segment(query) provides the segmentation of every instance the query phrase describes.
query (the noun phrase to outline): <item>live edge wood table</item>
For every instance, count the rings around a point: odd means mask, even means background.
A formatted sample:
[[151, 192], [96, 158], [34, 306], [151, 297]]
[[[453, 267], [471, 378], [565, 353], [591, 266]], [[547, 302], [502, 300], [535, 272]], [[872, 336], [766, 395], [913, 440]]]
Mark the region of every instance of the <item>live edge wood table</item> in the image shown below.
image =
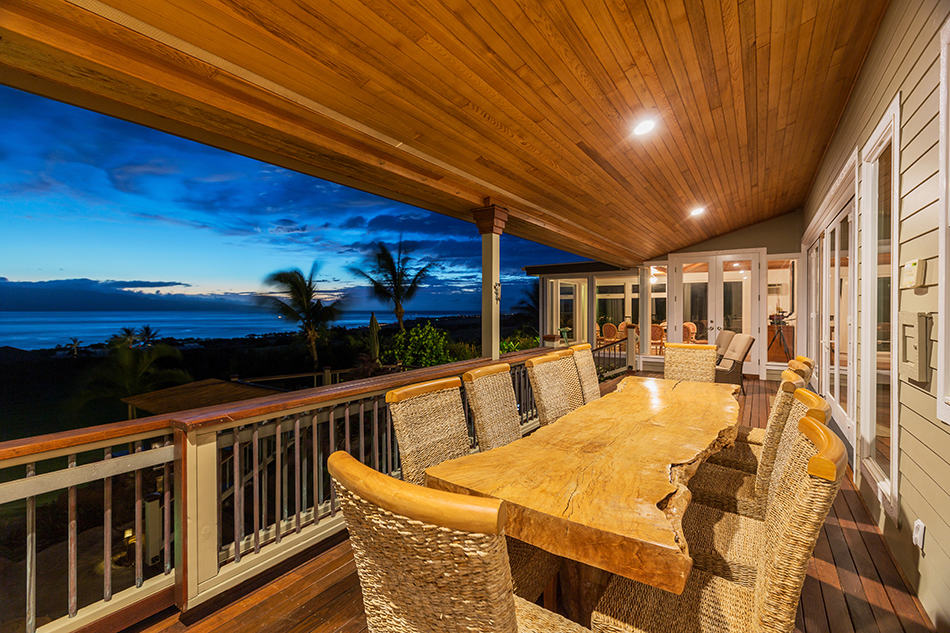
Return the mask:
[[427, 484], [434, 488], [502, 499], [507, 503], [506, 534], [563, 557], [677, 593], [682, 592], [692, 564], [681, 528], [681, 518], [691, 497], [686, 484], [705, 457], [736, 440], [738, 411], [734, 385], [627, 377], [615, 391], [506, 446], [458, 458], [427, 469]]

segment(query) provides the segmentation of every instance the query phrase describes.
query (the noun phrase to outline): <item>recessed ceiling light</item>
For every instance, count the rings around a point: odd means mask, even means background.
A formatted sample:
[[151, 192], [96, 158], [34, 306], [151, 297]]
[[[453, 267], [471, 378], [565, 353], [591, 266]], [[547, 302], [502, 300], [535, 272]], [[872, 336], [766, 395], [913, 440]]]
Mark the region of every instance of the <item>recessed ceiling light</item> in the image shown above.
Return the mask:
[[656, 119], [652, 118], [645, 118], [636, 124], [633, 129], [633, 133], [638, 136], [642, 136], [652, 131], [656, 126]]
[[706, 211], [705, 207], [696, 207], [690, 211], [690, 216], [692, 217], [696, 217], [701, 215]]

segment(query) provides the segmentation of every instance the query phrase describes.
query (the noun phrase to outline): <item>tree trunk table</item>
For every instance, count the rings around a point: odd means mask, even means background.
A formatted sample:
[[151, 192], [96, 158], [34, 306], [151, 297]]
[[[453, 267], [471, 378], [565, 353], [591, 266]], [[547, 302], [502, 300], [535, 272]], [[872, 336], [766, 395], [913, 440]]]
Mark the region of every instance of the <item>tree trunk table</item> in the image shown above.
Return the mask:
[[507, 534], [557, 555], [676, 593], [682, 592], [692, 565], [680, 522], [691, 497], [686, 483], [707, 456], [736, 440], [738, 409], [735, 385], [628, 377], [621, 382], [617, 391], [585, 405], [528, 436], [502, 447], [458, 458], [427, 469], [427, 484], [434, 488], [502, 499], [507, 504]]

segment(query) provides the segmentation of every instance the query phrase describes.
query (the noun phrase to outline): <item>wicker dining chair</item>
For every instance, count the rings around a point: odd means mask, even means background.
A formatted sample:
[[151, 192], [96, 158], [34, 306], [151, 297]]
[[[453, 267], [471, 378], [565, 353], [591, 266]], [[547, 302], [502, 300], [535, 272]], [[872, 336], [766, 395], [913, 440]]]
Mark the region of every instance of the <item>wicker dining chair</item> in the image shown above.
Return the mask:
[[740, 534], [756, 552], [753, 578], [736, 582], [694, 566], [683, 592], [679, 595], [620, 577], [613, 577], [592, 615], [592, 630], [597, 633], [711, 633], [736, 632], [789, 633], [793, 629], [807, 567], [822, 527], [838, 490], [847, 465], [847, 456], [843, 442], [823, 424], [805, 416], [795, 426], [795, 441], [789, 451], [788, 463], [775, 487], [775, 497], [764, 520], [754, 522]]
[[664, 378], [671, 380], [681, 380], [701, 382], [714, 382], [716, 377], [716, 346], [705, 344], [688, 344], [666, 343], [664, 358]]
[[588, 343], [582, 343], [570, 347], [574, 352], [573, 357], [578, 375], [584, 402], [585, 403], [601, 398], [600, 385], [595, 362], [593, 357], [591, 345]]
[[[501, 363], [471, 370], [462, 375], [467, 400], [471, 411], [479, 450], [485, 451], [511, 443], [522, 436], [517, 403], [511, 377], [509, 364]], [[543, 550], [516, 539], [508, 537], [507, 542], [511, 572], [516, 595], [534, 602], [542, 593], [560, 568], [560, 558]]]
[[707, 461], [700, 465], [689, 484], [693, 502], [729, 512], [760, 519], [764, 516], [768, 500], [769, 489], [774, 481], [775, 473], [782, 470], [784, 449], [793, 439], [794, 432], [786, 422], [808, 416], [825, 424], [831, 419], [830, 405], [822, 398], [808, 389], [796, 389], [785, 423], [779, 418], [773, 424], [777, 425], [768, 442], [776, 448], [761, 452], [755, 474], [726, 467]]
[[460, 391], [461, 381], [457, 376], [415, 384], [389, 391], [386, 397], [398, 446], [403, 479], [413, 484], [425, 485], [425, 469], [441, 462], [468, 454], [471, 444]]
[[750, 335], [739, 333], [733, 337], [723, 357], [716, 366], [715, 382], [719, 383], [738, 384], [745, 395], [743, 376], [743, 365], [756, 338]]
[[370, 633], [472, 632], [479, 631], [506, 633], [589, 633], [587, 629], [513, 594], [505, 543], [505, 507], [501, 500], [450, 493], [418, 486], [386, 476], [361, 463], [346, 452], [338, 451], [329, 456], [328, 466], [347, 527], [362, 591], [367, 628]]
[[[583, 396], [581, 391], [580, 382], [572, 356], [574, 351], [568, 348], [528, 359], [525, 364], [534, 395], [539, 418], [539, 424], [543, 426], [552, 423], [583, 404]], [[573, 373], [572, 378], [567, 370], [568, 366], [565, 360], [569, 362]]]
[[774, 451], [794, 401], [794, 392], [798, 389], [806, 386], [799, 374], [787, 369], [782, 373], [779, 387], [772, 401], [766, 427], [760, 428], [740, 425], [735, 443], [710, 456], [708, 462], [752, 473], [757, 471], [764, 444], [767, 463], [774, 455]]
[[612, 341], [618, 339], [618, 328], [610, 322], [605, 322], [602, 327], [602, 336], [605, 341]]
[[809, 382], [812, 376], [814, 363], [811, 359], [807, 359], [810, 363], [798, 359], [806, 357], [796, 357], [795, 359], [788, 361], [788, 367], [800, 375], [805, 380], [806, 384]]

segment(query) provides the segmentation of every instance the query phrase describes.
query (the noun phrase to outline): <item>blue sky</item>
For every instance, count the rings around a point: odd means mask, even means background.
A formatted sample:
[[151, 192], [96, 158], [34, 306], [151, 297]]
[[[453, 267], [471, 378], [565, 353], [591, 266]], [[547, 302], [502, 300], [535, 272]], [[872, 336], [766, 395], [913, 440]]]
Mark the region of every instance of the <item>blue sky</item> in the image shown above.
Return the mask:
[[[347, 267], [362, 263], [369, 245], [378, 240], [394, 243], [401, 236], [414, 247], [417, 258], [438, 263], [433, 279], [408, 309], [478, 309], [481, 247], [474, 225], [37, 96], [0, 86], [0, 221], [0, 281], [38, 290], [52, 285], [28, 283], [71, 279], [109, 292], [208, 295], [246, 294], [265, 290], [261, 280], [270, 272], [296, 266], [307, 272], [315, 259], [321, 262], [322, 288], [339, 291], [359, 285]], [[582, 260], [574, 255], [507, 235], [502, 238], [503, 308], [517, 301], [527, 279], [521, 269], [523, 265]], [[349, 306], [355, 309], [379, 307], [365, 299], [365, 292], [349, 290]]]

